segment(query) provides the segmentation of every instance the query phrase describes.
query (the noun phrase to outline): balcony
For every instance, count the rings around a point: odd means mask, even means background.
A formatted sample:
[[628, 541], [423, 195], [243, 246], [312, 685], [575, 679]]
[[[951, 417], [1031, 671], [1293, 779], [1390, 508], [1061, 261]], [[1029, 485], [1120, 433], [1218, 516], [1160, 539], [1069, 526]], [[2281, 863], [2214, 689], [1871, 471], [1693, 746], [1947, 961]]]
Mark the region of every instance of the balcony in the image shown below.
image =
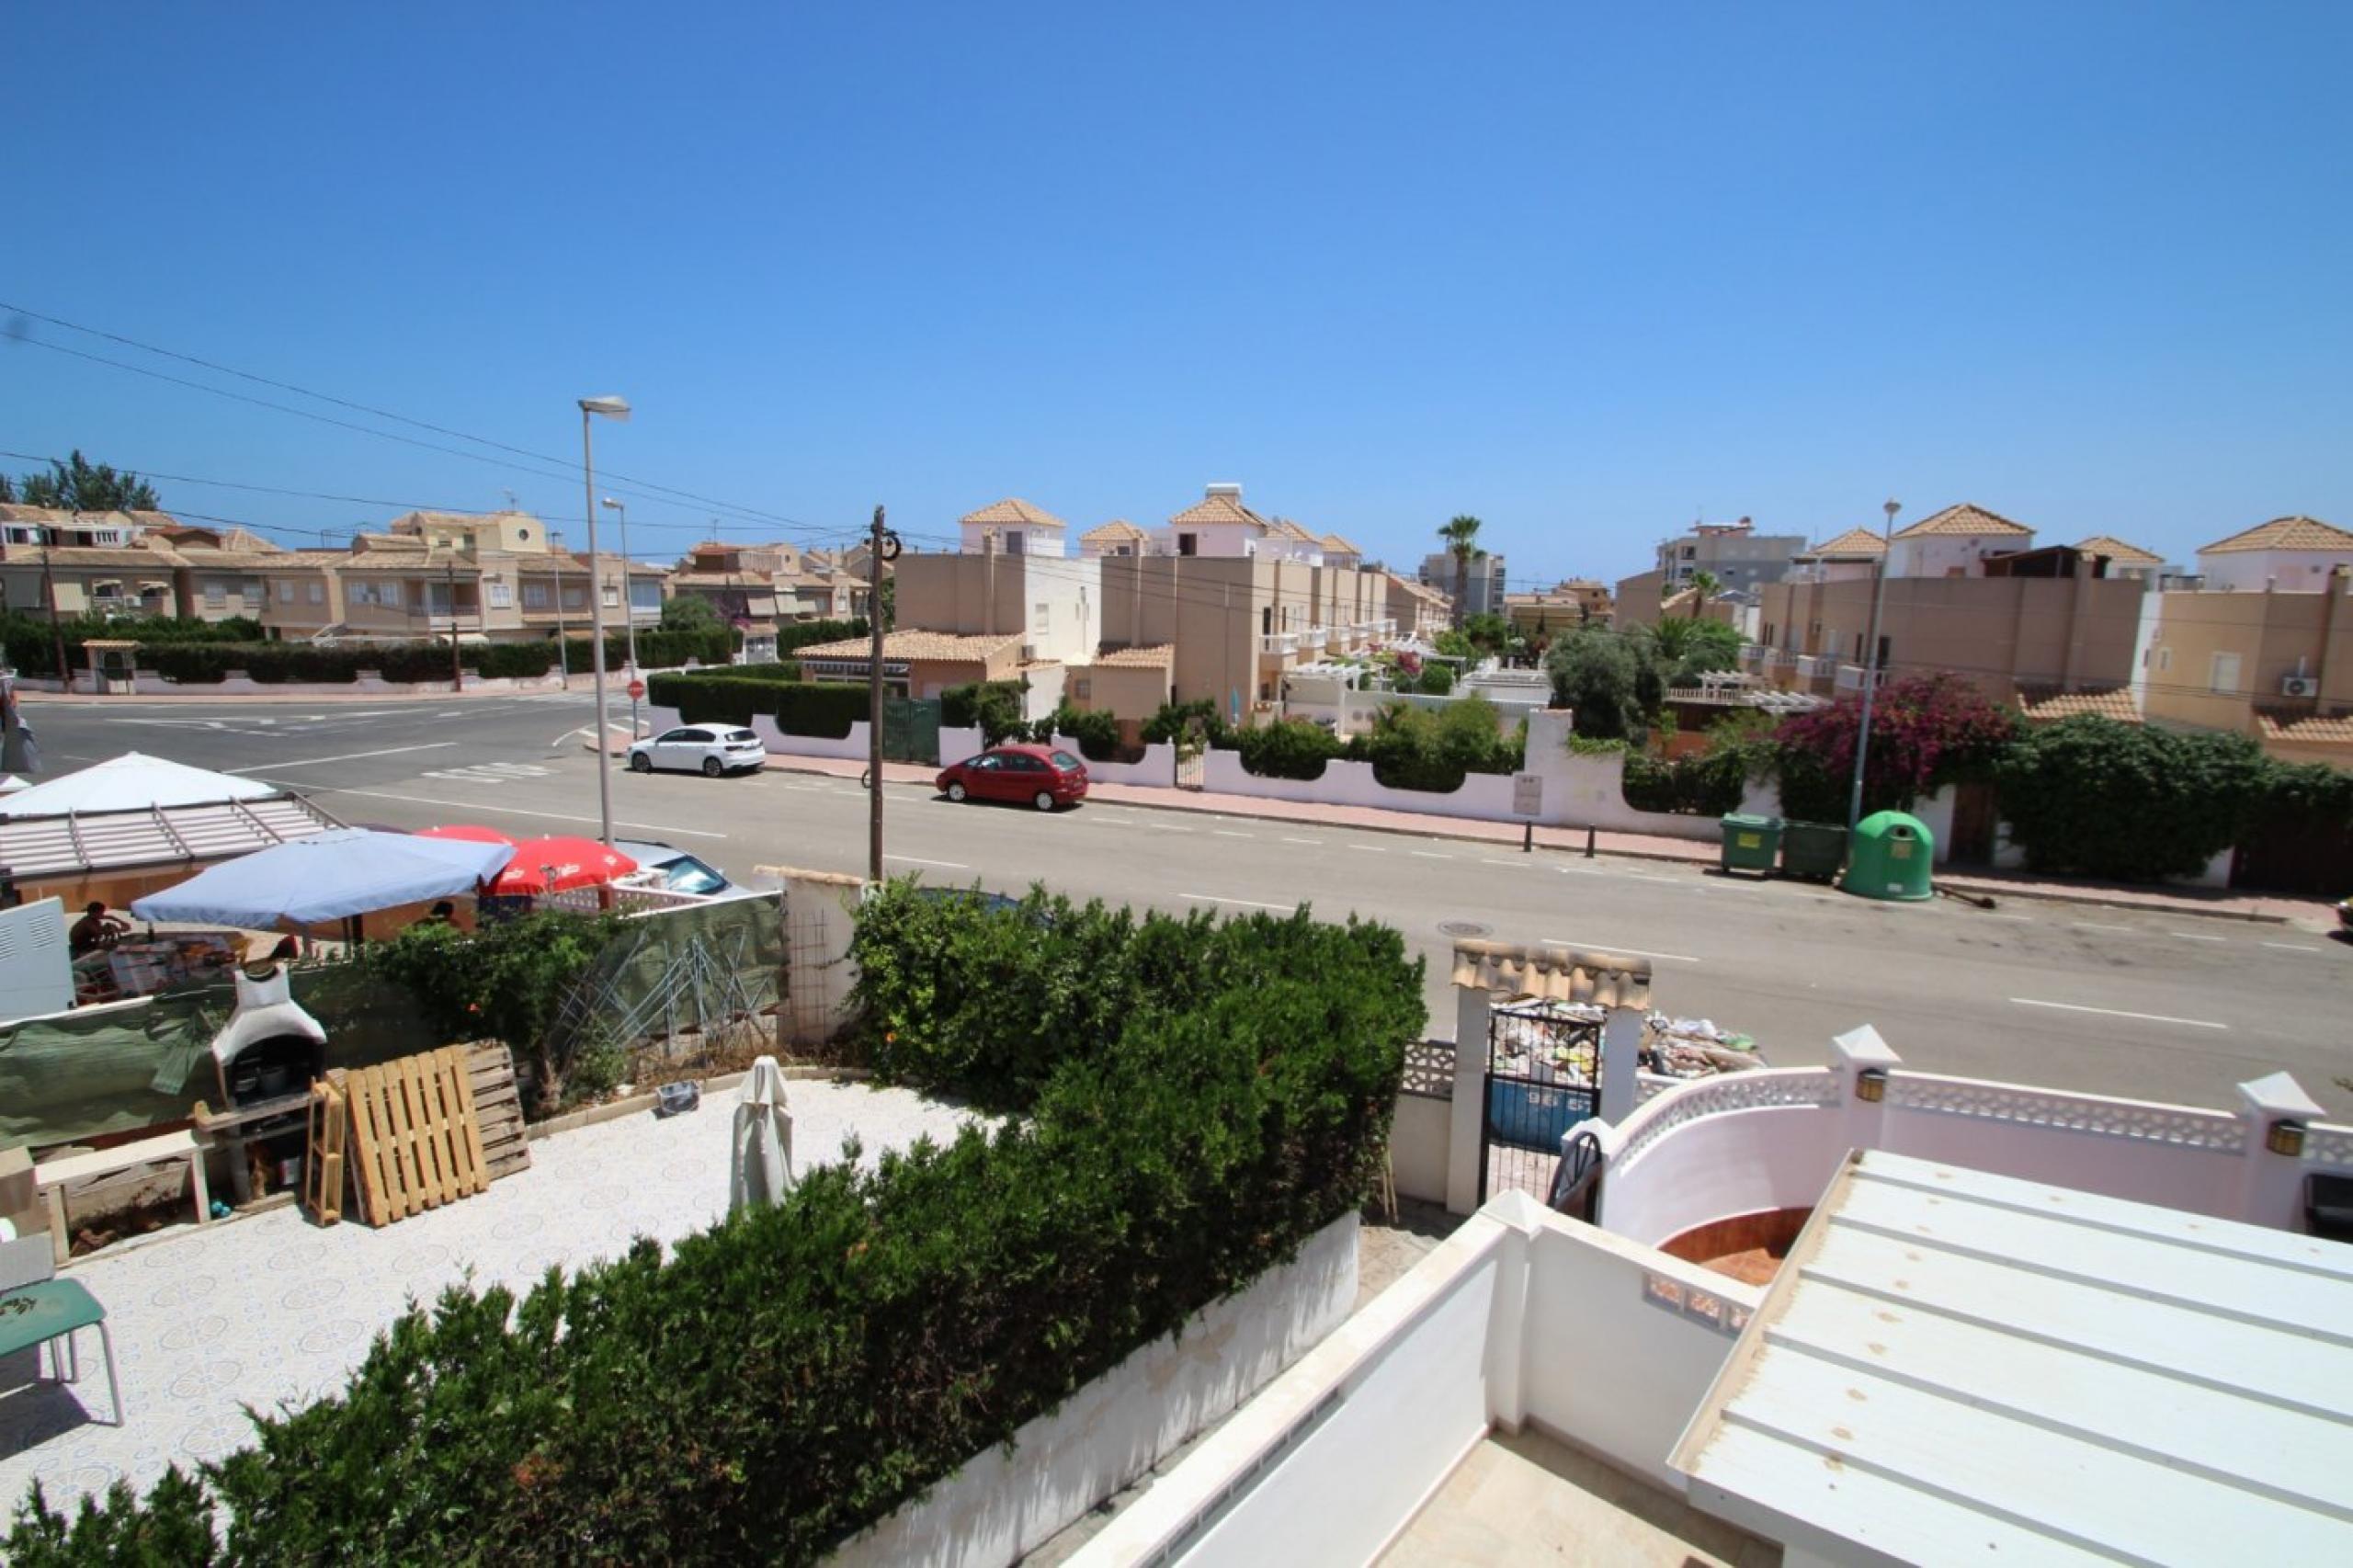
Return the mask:
[[1837, 666], [1835, 684], [1836, 691], [1859, 693], [1863, 687], [1865, 672], [1863, 666], [1842, 663]]
[[1301, 650], [1308, 653], [1321, 651], [1329, 646], [1330, 630], [1322, 626], [1313, 626], [1297, 634]]
[[1279, 657], [1295, 655], [1300, 651], [1300, 634], [1290, 632], [1263, 633], [1259, 640], [1259, 652], [1262, 656]]

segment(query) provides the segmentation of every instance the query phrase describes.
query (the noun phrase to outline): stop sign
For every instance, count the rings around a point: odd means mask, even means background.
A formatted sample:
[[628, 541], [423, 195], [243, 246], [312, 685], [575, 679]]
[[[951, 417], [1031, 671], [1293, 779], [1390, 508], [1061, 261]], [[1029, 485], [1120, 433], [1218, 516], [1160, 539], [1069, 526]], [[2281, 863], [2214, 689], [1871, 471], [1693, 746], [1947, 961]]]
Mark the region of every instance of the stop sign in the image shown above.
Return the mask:
[[646, 685], [642, 679], [631, 678], [625, 689], [630, 699], [634, 701], [643, 698], [646, 691]]

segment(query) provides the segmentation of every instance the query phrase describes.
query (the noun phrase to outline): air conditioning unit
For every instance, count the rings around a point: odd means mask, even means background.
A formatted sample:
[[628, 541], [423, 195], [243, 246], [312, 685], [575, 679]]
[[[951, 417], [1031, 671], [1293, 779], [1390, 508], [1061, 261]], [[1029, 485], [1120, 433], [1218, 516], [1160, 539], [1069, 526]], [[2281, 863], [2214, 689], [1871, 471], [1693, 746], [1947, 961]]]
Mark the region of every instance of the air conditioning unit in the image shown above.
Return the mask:
[[2300, 676], [2290, 676], [2283, 678], [2281, 686], [2281, 695], [2290, 698], [2317, 698], [2319, 691], [2318, 678]]
[[1037, 648], [1035, 644], [1025, 643], [1021, 645], [1019, 654], [1020, 660], [1024, 663], [1029, 663], [1036, 662], [1038, 658]]

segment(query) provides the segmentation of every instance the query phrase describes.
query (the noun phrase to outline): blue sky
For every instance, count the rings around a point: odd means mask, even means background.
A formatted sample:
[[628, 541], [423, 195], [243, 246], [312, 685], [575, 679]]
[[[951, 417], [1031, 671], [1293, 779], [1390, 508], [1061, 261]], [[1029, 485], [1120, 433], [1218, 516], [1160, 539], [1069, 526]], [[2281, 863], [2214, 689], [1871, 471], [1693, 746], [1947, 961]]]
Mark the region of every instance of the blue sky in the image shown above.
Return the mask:
[[[926, 548], [971, 507], [1016, 493], [1086, 528], [1115, 515], [1156, 523], [1214, 481], [1242, 481], [1250, 502], [1410, 561], [1453, 512], [1477, 513], [1518, 580], [1641, 570], [1655, 540], [1700, 516], [1826, 537], [1903, 498], [1908, 518], [1969, 498], [2038, 528], [2047, 543], [2112, 531], [2171, 554], [2289, 510], [2353, 525], [2353, 98], [2343, 90], [2353, 6], [2312, 5], [1611, 6], [63, 6], [11, 8], [12, 80], [56, 76], [55, 97], [19, 97], [0, 141], [11, 206], [0, 301], [563, 459], [576, 452], [575, 397], [618, 391], [640, 416], [599, 430], [599, 466], [846, 536], [879, 500]], [[0, 342], [0, 449], [85, 451], [150, 470], [358, 497], [579, 516], [579, 483], [371, 438], [69, 358], [59, 344], [283, 402], [296, 399], [19, 319], [32, 341]], [[163, 482], [175, 508], [338, 535], [392, 509]], [[712, 507], [646, 494], [631, 507], [636, 553], [667, 556], [709, 531]], [[785, 531], [738, 515], [729, 538]]]

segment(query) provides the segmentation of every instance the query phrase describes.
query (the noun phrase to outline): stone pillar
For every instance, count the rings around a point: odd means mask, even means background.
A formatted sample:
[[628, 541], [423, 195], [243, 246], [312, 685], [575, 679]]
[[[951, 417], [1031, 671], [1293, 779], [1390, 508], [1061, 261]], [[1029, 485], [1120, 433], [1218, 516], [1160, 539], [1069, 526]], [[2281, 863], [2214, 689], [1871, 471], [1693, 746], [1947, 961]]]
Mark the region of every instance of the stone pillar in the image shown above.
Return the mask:
[[1884, 1093], [1887, 1075], [1900, 1065], [1900, 1057], [1889, 1048], [1873, 1027], [1866, 1024], [1832, 1039], [1833, 1069], [1838, 1074], [1842, 1101], [1842, 1135], [1847, 1150], [1881, 1149], [1884, 1104], [1873, 1095]]
[[1613, 1125], [1621, 1125], [1635, 1108], [1638, 1087], [1638, 1066], [1644, 1020], [1643, 1010], [1626, 1006], [1608, 1008], [1602, 1033], [1598, 1067], [1597, 1115]]
[[1446, 1206], [1449, 1212], [1464, 1216], [1477, 1209], [1485, 1108], [1490, 996], [1483, 987], [1458, 985], [1454, 1073], [1448, 1153]]
[[[2325, 1108], [2313, 1100], [2289, 1073], [2281, 1072], [2239, 1085], [2240, 1114], [2248, 1132], [2241, 1179], [2238, 1218], [2254, 1224], [2297, 1233], [2302, 1230], [2303, 1176], [2302, 1142], [2309, 1124], [2325, 1118]], [[2277, 1152], [2271, 1146], [2275, 1138], [2291, 1152]]]

